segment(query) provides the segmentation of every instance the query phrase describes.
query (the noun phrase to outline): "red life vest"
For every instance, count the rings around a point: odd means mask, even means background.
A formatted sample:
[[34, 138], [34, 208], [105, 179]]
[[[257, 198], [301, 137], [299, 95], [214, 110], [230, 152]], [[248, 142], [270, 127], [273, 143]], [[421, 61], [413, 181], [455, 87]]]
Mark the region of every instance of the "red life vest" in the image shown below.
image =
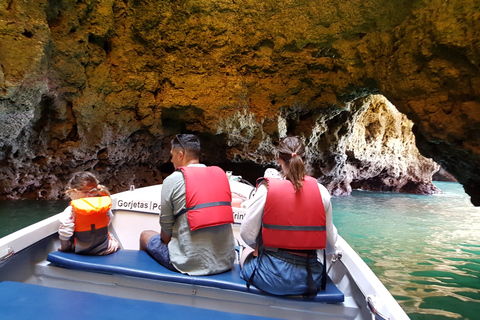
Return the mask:
[[226, 224], [233, 223], [233, 211], [231, 205], [232, 198], [228, 179], [225, 173], [221, 168], [214, 166], [208, 167], [180, 167], [185, 179], [186, 205], [186, 209], [181, 210], [177, 216], [187, 212], [187, 218], [192, 231], [202, 228]]
[[77, 253], [94, 254], [108, 248], [108, 225], [110, 220], [108, 214], [112, 204], [111, 198], [108, 196], [103, 196], [101, 197], [92, 197], [82, 198], [71, 201], [71, 205], [75, 213], [75, 226], [74, 230], [75, 244], [75, 250]]
[[295, 192], [293, 185], [289, 180], [285, 180], [274, 178], [265, 178], [268, 183], [268, 191], [263, 215], [262, 232], [262, 236], [263, 242], [266, 247], [270, 247], [297, 250], [307, 250], [324, 249], [326, 246], [326, 215], [321, 195], [315, 179], [309, 176], [305, 176], [302, 188]]

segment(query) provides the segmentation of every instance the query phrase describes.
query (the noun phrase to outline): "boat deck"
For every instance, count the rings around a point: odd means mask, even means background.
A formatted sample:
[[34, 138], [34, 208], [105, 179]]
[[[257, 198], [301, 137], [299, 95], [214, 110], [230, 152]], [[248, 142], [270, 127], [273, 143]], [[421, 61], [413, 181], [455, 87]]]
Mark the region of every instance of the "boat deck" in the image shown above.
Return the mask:
[[71, 320], [98, 319], [106, 320], [110, 319], [115, 320], [147, 319], [166, 316], [170, 319], [196, 319], [200, 320], [223, 319], [241, 320], [252, 319], [272, 319], [264, 317], [212, 310], [186, 306], [180, 308], [176, 305], [163, 303], [122, 298], [92, 293], [47, 287], [19, 282], [4, 281], [0, 283], [0, 319], [13, 319], [18, 320], [27, 319], [46, 320], [67, 318]]
[[35, 276], [23, 282], [44, 286], [125, 298], [176, 305], [194, 307], [250, 316], [269, 317], [287, 319], [310, 319], [317, 317], [323, 317], [339, 319], [355, 319], [360, 311], [351, 296], [345, 296], [331, 280], [327, 280], [327, 289], [319, 293], [313, 301], [306, 301], [300, 296], [276, 296], [265, 293], [253, 287], [247, 288], [244, 281], [240, 277], [238, 263], [232, 271], [210, 276], [190, 276], [170, 271], [159, 264], [144, 251], [123, 249], [113, 254], [105, 256], [87, 256], [55, 251], [49, 253], [47, 259], [36, 263]]

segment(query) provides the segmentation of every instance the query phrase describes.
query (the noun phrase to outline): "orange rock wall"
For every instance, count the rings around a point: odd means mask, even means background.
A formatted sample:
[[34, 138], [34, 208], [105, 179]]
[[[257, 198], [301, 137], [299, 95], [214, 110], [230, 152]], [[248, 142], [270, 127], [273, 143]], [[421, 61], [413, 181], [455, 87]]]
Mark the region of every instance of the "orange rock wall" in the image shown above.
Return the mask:
[[480, 183], [479, 163], [480, 115], [479, 94], [479, 6], [474, 0], [376, 1], [251, 1], [203, 0], [191, 1], [120, 0], [46, 1], [24, 2], [0, 0], [0, 169], [0, 198], [55, 198], [60, 194], [65, 182], [74, 170], [95, 170], [113, 191], [125, 190], [130, 184], [143, 185], [162, 182], [162, 165], [168, 161], [168, 142], [177, 132], [193, 132], [202, 137], [205, 161], [210, 164], [229, 161], [271, 165], [273, 145], [285, 134], [301, 134], [307, 139], [311, 156], [310, 164], [316, 175], [323, 177], [333, 193], [349, 192], [341, 181], [345, 176], [346, 144], [363, 109], [360, 100], [373, 93], [381, 93], [412, 120], [420, 152], [438, 162], [462, 183], [476, 204], [480, 204], [476, 189]]

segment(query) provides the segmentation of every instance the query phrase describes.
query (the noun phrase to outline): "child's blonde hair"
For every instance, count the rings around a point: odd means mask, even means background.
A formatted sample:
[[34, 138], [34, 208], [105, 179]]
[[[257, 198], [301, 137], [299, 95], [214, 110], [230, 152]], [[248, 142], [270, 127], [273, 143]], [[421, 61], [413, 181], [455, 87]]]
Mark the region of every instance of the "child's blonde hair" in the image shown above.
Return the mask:
[[108, 188], [103, 185], [99, 184], [98, 180], [94, 174], [90, 172], [78, 172], [73, 174], [67, 185], [66, 193], [68, 194], [74, 191], [84, 192], [88, 196], [92, 197], [99, 196], [110, 196], [110, 192], [109, 192]]

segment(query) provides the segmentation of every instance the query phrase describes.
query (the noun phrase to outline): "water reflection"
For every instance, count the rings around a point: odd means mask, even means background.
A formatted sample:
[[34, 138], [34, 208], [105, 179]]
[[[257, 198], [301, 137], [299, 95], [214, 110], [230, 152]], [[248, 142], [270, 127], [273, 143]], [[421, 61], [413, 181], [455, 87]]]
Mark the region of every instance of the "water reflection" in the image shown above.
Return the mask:
[[445, 183], [438, 183], [437, 186], [444, 190], [444, 194], [429, 196], [404, 195], [366, 192], [355, 192], [352, 197], [333, 198], [334, 212], [334, 220], [340, 233], [361, 256], [390, 291], [412, 319], [476, 319], [480, 313], [480, 208], [473, 207], [459, 184]]

